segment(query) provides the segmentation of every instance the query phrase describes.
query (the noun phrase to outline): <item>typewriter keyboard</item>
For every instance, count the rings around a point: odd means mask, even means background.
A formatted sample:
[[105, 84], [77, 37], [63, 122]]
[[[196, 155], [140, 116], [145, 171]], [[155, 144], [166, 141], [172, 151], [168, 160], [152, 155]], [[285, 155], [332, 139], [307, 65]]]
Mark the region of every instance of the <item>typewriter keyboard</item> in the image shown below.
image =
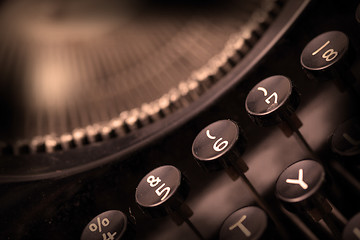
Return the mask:
[[269, 51], [243, 76], [232, 75], [239, 80], [237, 84], [193, 118], [167, 135], [152, 142], [139, 151], [131, 153], [124, 159], [83, 173], [58, 179], [38, 181], [36, 185], [29, 183], [6, 184], [1, 186], [0, 208], [2, 213], [0, 225], [2, 239], [112, 239], [222, 239], [360, 239], [360, 34], [359, 7], [356, 1], [315, 1], [309, 3], [299, 17]]

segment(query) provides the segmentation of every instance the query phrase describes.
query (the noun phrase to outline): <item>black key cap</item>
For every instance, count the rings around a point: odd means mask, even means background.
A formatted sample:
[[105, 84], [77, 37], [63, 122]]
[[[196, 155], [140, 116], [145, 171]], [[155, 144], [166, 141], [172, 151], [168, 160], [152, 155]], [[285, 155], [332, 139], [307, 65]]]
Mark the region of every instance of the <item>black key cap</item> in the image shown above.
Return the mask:
[[112, 240], [129, 239], [133, 239], [135, 234], [133, 228], [128, 225], [128, 221], [126, 215], [120, 211], [116, 210], [109, 210], [98, 215], [88, 223], [88, 224], [84, 229], [81, 236], [81, 240]]
[[294, 212], [301, 214], [305, 212], [313, 221], [317, 222], [323, 219], [337, 239], [340, 235], [341, 229], [340, 220], [335, 222], [332, 212], [333, 208], [331, 204], [322, 193], [322, 188], [325, 181], [325, 171], [322, 165], [313, 160], [301, 160], [287, 167], [280, 175], [276, 183], [276, 196], [283, 202], [285, 207]]
[[237, 179], [239, 175], [238, 171], [242, 172], [246, 172], [248, 168], [245, 162], [240, 158], [245, 149], [245, 138], [240, 132], [238, 125], [234, 122], [230, 120], [220, 120], [213, 123], [204, 128], [197, 136], [193, 142], [192, 148], [192, 152], [198, 163], [205, 169], [209, 171], [225, 169], [229, 175], [233, 180]]
[[196, 235], [201, 239], [203, 238], [199, 231], [193, 225], [188, 218], [193, 214], [192, 210], [185, 204], [185, 200], [189, 192], [189, 185], [181, 173], [180, 170], [173, 166], [167, 165], [156, 168], [148, 173], [140, 182], [136, 189], [135, 198], [138, 205], [146, 212], [153, 217], [157, 217], [170, 215], [176, 224], [180, 225], [185, 221]]
[[347, 89], [349, 84], [353, 83], [355, 79], [350, 70], [350, 65], [352, 61], [351, 53], [353, 52], [350, 48], [348, 37], [343, 32], [337, 31], [330, 31], [317, 36], [306, 45], [301, 55], [301, 64], [304, 69], [308, 71], [310, 78], [316, 77], [314, 78], [334, 79], [336, 84], [339, 88], [341, 90]]
[[277, 75], [265, 79], [260, 82], [254, 86], [247, 96], [245, 104], [246, 109], [251, 119], [260, 126], [271, 126], [276, 125], [285, 121], [288, 121], [290, 117], [294, 112], [298, 106], [300, 101], [299, 96], [297, 92], [293, 87], [292, 82], [286, 76]]
[[343, 157], [353, 158], [360, 155], [360, 117], [355, 117], [346, 121], [337, 127], [334, 132], [331, 139], [331, 146], [333, 151], [339, 155]]
[[220, 234], [220, 240], [255, 240], [260, 238], [265, 235], [266, 230], [268, 226], [268, 221], [265, 212], [261, 209], [257, 207], [253, 206], [248, 206], [250, 207], [245, 207], [238, 210], [234, 212], [229, 216], [225, 220], [221, 227]]
[[263, 80], [254, 86], [247, 96], [245, 106], [247, 112], [249, 116], [257, 125], [266, 127], [269, 126], [278, 125], [285, 135], [289, 137], [295, 132], [301, 144], [313, 155], [314, 155], [313, 151], [298, 129], [302, 126], [302, 124], [295, 112], [300, 102], [300, 98], [290, 79], [284, 76], [276, 75]]
[[345, 240], [360, 240], [360, 212], [350, 219], [350, 220], [345, 227], [343, 232], [342, 239]]

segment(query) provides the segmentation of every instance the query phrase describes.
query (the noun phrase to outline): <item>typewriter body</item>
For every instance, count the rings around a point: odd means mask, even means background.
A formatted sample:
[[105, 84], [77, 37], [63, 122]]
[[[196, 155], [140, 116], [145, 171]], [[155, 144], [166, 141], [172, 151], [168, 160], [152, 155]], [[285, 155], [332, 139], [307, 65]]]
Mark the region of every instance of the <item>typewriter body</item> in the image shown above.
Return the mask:
[[[334, 131], [344, 122], [360, 115], [360, 23], [356, 18], [357, 1], [314, 1], [289, 0], [274, 2], [277, 7], [268, 13], [272, 20], [262, 22], [260, 34], [256, 28], [244, 42], [252, 47], [237, 61], [228, 60], [229, 71], [224, 64], [218, 71], [208, 73], [210, 85], [194, 92], [190, 101], [182, 100], [182, 107], [171, 110], [171, 114], [162, 113], [158, 120], [152, 120], [146, 125], [137, 119], [132, 126], [129, 119], [122, 135], [116, 132], [109, 139], [96, 135], [93, 142], [88, 135], [85, 145], [79, 147], [76, 138], [69, 140], [69, 148], [55, 146], [52, 151], [48, 151], [50, 141], [34, 152], [31, 145], [16, 148], [3, 145], [0, 160], [0, 239], [80, 239], [85, 228], [89, 228], [89, 222], [98, 215], [109, 210], [119, 210], [125, 214], [135, 239], [199, 239], [187, 224], [176, 224], [170, 216], [153, 218], [145, 213], [138, 205], [135, 198], [136, 188], [143, 177], [158, 166], [171, 165], [180, 170], [189, 185], [189, 192], [184, 202], [194, 213], [188, 218], [205, 239], [218, 239], [222, 224], [228, 216], [237, 210], [247, 206], [259, 206], [251, 194], [246, 182], [240, 179], [233, 181], [224, 170], [212, 172], [205, 171], [197, 162], [192, 154], [192, 144], [199, 132], [214, 121], [228, 119], [237, 123], [246, 141], [244, 152], [241, 157], [249, 168], [244, 174], [270, 208], [279, 216], [279, 222], [286, 230], [289, 239], [323, 239], [324, 235], [318, 235], [302, 216], [287, 210], [275, 194], [276, 182], [280, 174], [290, 165], [301, 160], [314, 158], [295, 133], [285, 135], [279, 125], [259, 126], [253, 122], [246, 110], [245, 101], [251, 89], [262, 80], [272, 76], [281, 75], [290, 79], [299, 96], [299, 105], [294, 111], [302, 124], [298, 129], [303, 138], [324, 165], [327, 173], [324, 193], [333, 206], [348, 220], [360, 211], [359, 172], [360, 164], [359, 157], [349, 165], [346, 158], [333, 151], [331, 143]], [[319, 35], [331, 31], [343, 32], [349, 39], [348, 55], [339, 69], [329, 72], [305, 70], [301, 62], [301, 56], [306, 45]], [[324, 41], [318, 46], [318, 56], [331, 61], [336, 51], [325, 53], [332, 46]], [[101, 235], [98, 239], [103, 239], [102, 233], [106, 233], [107, 222], [95, 221], [90, 230]], [[270, 232], [264, 239], [278, 238], [276, 227], [270, 227]], [[354, 81], [343, 79], [337, 70], [353, 76]], [[358, 148], [359, 132], [353, 132], [354, 146]], [[104, 239], [113, 239], [107, 234]], [[198, 5], [204, 4], [197, 0]]]

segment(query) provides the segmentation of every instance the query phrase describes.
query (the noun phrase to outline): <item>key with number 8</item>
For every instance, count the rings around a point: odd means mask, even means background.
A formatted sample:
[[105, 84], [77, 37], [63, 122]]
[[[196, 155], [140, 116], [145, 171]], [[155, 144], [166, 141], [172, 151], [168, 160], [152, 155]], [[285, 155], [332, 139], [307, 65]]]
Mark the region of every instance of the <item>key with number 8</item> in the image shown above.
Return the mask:
[[349, 67], [353, 57], [352, 56], [354, 52], [351, 47], [347, 36], [343, 33], [339, 31], [330, 31], [319, 35], [310, 41], [303, 50], [300, 58], [301, 64], [308, 74], [309, 78], [331, 79], [335, 79], [336, 84], [341, 91], [347, 88], [349, 84], [353, 83], [355, 79]]

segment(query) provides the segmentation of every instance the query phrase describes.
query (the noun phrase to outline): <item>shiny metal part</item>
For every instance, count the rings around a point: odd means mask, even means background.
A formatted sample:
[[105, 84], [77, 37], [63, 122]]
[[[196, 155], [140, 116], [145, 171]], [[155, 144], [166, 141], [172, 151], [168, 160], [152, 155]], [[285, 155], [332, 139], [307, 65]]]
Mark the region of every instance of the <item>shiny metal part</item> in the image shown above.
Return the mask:
[[[28, 44], [34, 46], [29, 53], [35, 60], [28, 76], [36, 78], [34, 84], [37, 97], [31, 107], [51, 110], [41, 115], [46, 115], [50, 119], [44, 134], [29, 135], [31, 140], [18, 140], [10, 144], [14, 151], [8, 151], [9, 143], [0, 144], [2, 154], [7, 153], [22, 154], [61, 151], [116, 137], [120, 137], [164, 118], [182, 108], [188, 107], [230, 71], [251, 50], [281, 9], [279, 1], [258, 0], [258, 3], [243, 4], [253, 11], [247, 18], [235, 23], [236, 18], [215, 16], [205, 23], [202, 17], [196, 17], [183, 26], [173, 18], [173, 23], [157, 22], [163, 20], [149, 14], [149, 22], [159, 26], [146, 26], [146, 20], [139, 25], [140, 35], [136, 39], [131, 36], [124, 40], [124, 32], [105, 39], [95, 39], [93, 44], [83, 43], [81, 38], [79, 46], [63, 47], [59, 38], [55, 41], [51, 34], [41, 39], [31, 38]], [[227, 41], [217, 37], [224, 33], [219, 22], [223, 21], [226, 26], [233, 24], [235, 27], [227, 29]], [[76, 28], [64, 30], [64, 39], [74, 41], [72, 34], [76, 33]], [[45, 27], [51, 26], [46, 22], [38, 25], [34, 31], [44, 32], [51, 31]], [[82, 36], [97, 36], [98, 32], [91, 28], [83, 31]], [[55, 85], [46, 84], [49, 77], [54, 77], [59, 79]], [[128, 41], [129, 47], [121, 49], [116, 47], [123, 41]], [[147, 33], [152, 30], [157, 34], [161, 34], [161, 38]], [[145, 61], [148, 55], [159, 61]], [[54, 54], [50, 62], [45, 54]], [[90, 100], [83, 94], [91, 92]], [[144, 76], [150, 80], [148, 85], [145, 84]], [[64, 113], [64, 121], [57, 118]], [[38, 116], [38, 125], [44, 124]], [[37, 53], [38, 46], [45, 50]], [[109, 23], [103, 23], [111, 30]], [[61, 104], [58, 99], [66, 99]], [[51, 45], [44, 41], [50, 39]], [[139, 101], [137, 94], [144, 100]], [[45, 66], [47, 71], [40, 70]], [[79, 79], [75, 83], [72, 78]], [[212, 49], [215, 45], [219, 49]]]

